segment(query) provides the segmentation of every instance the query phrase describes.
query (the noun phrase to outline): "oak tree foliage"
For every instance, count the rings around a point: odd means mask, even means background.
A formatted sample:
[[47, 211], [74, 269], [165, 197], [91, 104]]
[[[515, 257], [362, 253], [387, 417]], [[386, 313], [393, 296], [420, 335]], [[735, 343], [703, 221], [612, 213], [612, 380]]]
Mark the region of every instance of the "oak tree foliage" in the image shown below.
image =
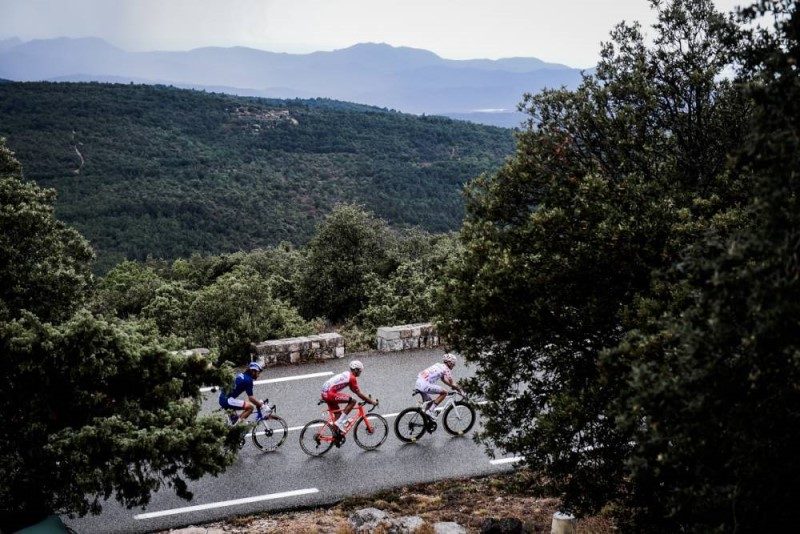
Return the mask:
[[152, 491], [170, 485], [182, 498], [192, 497], [187, 482], [208, 473], [218, 474], [235, 459], [237, 437], [229, 433], [220, 417], [198, 417], [200, 385], [227, 382], [231, 372], [213, 366], [209, 359], [166, 351], [150, 330], [94, 314], [84, 307], [84, 294], [90, 285], [91, 250], [80, 235], [53, 217], [53, 194], [24, 179], [13, 155], [0, 142], [1, 252], [0, 340], [0, 456], [0, 529], [13, 531], [52, 513], [82, 514], [98, 512], [104, 498], [115, 498], [129, 506], [146, 504]]
[[[753, 216], [749, 202], [758, 193], [751, 166], [735, 163], [763, 103], [741, 88], [752, 76], [746, 69], [730, 77], [746, 46], [744, 27], [716, 11], [711, 1], [651, 1], [658, 17], [649, 40], [638, 25], [618, 24], [602, 49], [600, 64], [575, 91], [553, 90], [525, 97], [524, 107], [530, 115], [529, 129], [519, 136], [515, 157], [495, 175], [476, 179], [468, 189], [467, 214], [461, 233], [465, 251], [450, 267], [440, 305], [444, 333], [480, 368], [471, 386], [488, 397], [483, 438], [489, 447], [523, 455], [548, 493], [563, 495], [565, 509], [589, 514], [611, 505], [622, 525], [641, 530], [732, 530], [737, 521], [730, 490], [720, 468], [735, 463], [732, 455], [704, 463], [718, 439], [730, 440], [723, 450], [744, 454], [756, 433], [737, 433], [758, 411], [748, 398], [734, 394], [723, 370], [731, 355], [721, 347], [665, 364], [660, 349], [646, 350], [632, 341], [667, 314], [686, 321], [680, 308], [692, 304], [706, 288], [693, 286], [714, 270], [692, 271], [693, 261], [708, 262], [717, 255], [711, 248], [699, 253], [701, 260], [689, 260], [710, 238], [724, 244], [747, 228]], [[751, 462], [751, 472], [736, 490], [751, 495], [772, 477], [760, 479], [755, 475], [776, 464]], [[695, 339], [710, 343], [707, 311], [696, 310]], [[687, 418], [668, 431], [664, 421], [683, 408]], [[742, 409], [717, 422], [712, 406], [721, 411], [738, 403]], [[707, 389], [686, 385], [703, 372], [709, 382]], [[742, 313], [753, 313], [759, 305], [743, 298]], [[767, 509], [754, 504], [751, 517], [769, 516]], [[769, 140], [776, 135], [771, 126], [761, 130]], [[673, 331], [675, 342], [690, 342]]]

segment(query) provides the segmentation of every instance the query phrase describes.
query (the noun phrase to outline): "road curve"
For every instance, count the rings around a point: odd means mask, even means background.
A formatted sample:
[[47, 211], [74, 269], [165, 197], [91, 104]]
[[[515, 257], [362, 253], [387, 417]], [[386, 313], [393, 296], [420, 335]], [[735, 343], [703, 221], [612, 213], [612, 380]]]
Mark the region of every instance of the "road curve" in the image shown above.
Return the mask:
[[[81, 533], [148, 532], [207, 522], [234, 515], [328, 504], [350, 495], [366, 494], [393, 487], [448, 478], [476, 476], [509, 469], [514, 461], [491, 462], [482, 447], [474, 443], [470, 437], [452, 437], [441, 428], [433, 435], [426, 435], [416, 444], [403, 445], [393, 434], [394, 417], [387, 417], [390, 427], [389, 437], [377, 451], [366, 452], [352, 442], [352, 431], [342, 449], [333, 448], [321, 458], [310, 458], [299, 447], [299, 430], [292, 430], [321, 415], [322, 406], [317, 406], [320, 388], [326, 377], [321, 373], [337, 373], [347, 369], [346, 359], [265, 370], [259, 380], [288, 379], [255, 386], [255, 395], [277, 404], [277, 413], [286, 419], [291, 431], [285, 444], [275, 453], [262, 453], [248, 441], [234, 464], [220, 477], [205, 477], [189, 485], [195, 496], [192, 501], [184, 501], [167, 489], [155, 494], [146, 509], [126, 509], [114, 501], [106, 502], [102, 515], [76, 519], [65, 518], [65, 522]], [[358, 355], [366, 367], [359, 380], [363, 391], [380, 399], [379, 414], [392, 415], [413, 404], [411, 393], [416, 375], [423, 368], [441, 359], [442, 350], [421, 350], [401, 353]], [[207, 392], [203, 411], [216, 409], [216, 393]], [[460, 362], [453, 372], [456, 379], [471, 375], [471, 370]], [[308, 374], [319, 376], [293, 379]]]

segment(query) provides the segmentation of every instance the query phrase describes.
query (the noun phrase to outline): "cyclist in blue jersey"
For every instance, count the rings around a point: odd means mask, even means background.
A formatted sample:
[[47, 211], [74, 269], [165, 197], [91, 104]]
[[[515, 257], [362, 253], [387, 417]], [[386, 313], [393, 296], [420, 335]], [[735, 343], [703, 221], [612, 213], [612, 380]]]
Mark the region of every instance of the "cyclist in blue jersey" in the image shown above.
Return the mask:
[[[222, 408], [236, 410], [241, 412], [236, 420], [231, 422], [235, 424], [245, 420], [253, 413], [254, 406], [261, 410], [264, 403], [253, 395], [253, 389], [254, 381], [263, 370], [260, 364], [256, 362], [252, 362], [245, 371], [236, 375], [232, 387], [229, 391], [221, 390], [219, 397], [219, 403]], [[247, 399], [244, 400], [236, 398], [243, 392], [247, 394]]]

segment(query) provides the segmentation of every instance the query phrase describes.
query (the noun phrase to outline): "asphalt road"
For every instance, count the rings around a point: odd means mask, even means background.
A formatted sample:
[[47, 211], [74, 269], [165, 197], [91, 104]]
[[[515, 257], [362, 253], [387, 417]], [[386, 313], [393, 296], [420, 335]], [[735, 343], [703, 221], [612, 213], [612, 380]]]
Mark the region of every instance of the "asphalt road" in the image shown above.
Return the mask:
[[[321, 458], [308, 457], [299, 447], [299, 427], [322, 416], [323, 406], [317, 406], [320, 388], [327, 375], [281, 381], [256, 386], [255, 395], [277, 405], [277, 413], [286, 419], [290, 429], [286, 442], [276, 452], [264, 453], [253, 446], [248, 436], [247, 445], [240, 451], [238, 460], [221, 476], [204, 478], [189, 484], [195, 498], [185, 502], [168, 489], [156, 493], [146, 509], [126, 509], [114, 501], [106, 503], [102, 515], [64, 521], [80, 533], [146, 532], [208, 522], [230, 516], [257, 512], [328, 504], [350, 495], [367, 494], [392, 487], [447, 478], [476, 476], [509, 469], [514, 462], [491, 462], [484, 449], [471, 440], [474, 430], [464, 437], [452, 437], [444, 431], [441, 424], [435, 434], [425, 436], [416, 444], [402, 444], [393, 433], [394, 414], [415, 403], [411, 396], [417, 372], [441, 359], [442, 350], [426, 350], [401, 353], [359, 355], [366, 367], [359, 380], [363, 391], [380, 399], [376, 412], [385, 415], [390, 426], [388, 438], [377, 451], [364, 451], [353, 442], [352, 430], [342, 448], [333, 448]], [[349, 355], [343, 359], [296, 366], [267, 369], [258, 380], [298, 377], [310, 374], [337, 373], [347, 369]], [[217, 409], [216, 393], [208, 392], [203, 406], [204, 412]], [[471, 375], [471, 370], [460, 361], [453, 374], [456, 380]]]

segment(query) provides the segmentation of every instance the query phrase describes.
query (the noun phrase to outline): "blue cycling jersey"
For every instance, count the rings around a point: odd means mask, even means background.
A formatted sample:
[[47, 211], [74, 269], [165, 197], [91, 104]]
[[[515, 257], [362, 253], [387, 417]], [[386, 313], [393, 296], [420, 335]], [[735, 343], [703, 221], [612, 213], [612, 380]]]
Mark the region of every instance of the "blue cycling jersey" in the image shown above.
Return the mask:
[[243, 373], [239, 373], [235, 378], [232, 389], [228, 392], [223, 392], [227, 398], [237, 398], [243, 391], [249, 396], [253, 396], [253, 386], [254, 384], [253, 379], [249, 374]]

